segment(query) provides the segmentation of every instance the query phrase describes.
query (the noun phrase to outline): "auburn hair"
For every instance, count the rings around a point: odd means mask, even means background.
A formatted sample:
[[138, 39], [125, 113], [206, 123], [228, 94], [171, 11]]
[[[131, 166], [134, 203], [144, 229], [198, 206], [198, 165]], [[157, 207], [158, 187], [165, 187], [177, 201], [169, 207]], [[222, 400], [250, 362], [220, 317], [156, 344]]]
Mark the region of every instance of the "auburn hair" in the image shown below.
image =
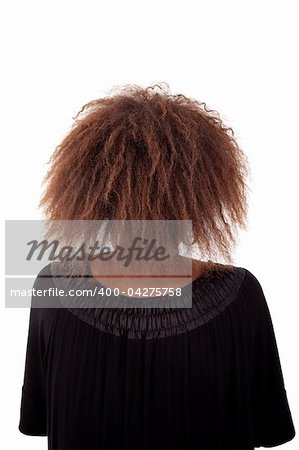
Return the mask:
[[246, 180], [248, 172], [247, 158], [237, 143], [232, 129], [224, 125], [217, 111], [207, 108], [206, 103], [178, 94], [171, 94], [167, 83], [158, 83], [145, 88], [135, 85], [116, 87], [105, 96], [86, 103], [74, 118], [74, 122], [70, 130], [55, 150], [50, 160], [50, 167], [45, 179], [46, 185], [40, 204], [48, 220], [192, 220], [193, 241], [198, 245], [202, 253], [211, 258], [223, 257], [230, 263], [232, 250], [236, 242], [237, 228], [246, 228], [247, 204], [247, 189]]

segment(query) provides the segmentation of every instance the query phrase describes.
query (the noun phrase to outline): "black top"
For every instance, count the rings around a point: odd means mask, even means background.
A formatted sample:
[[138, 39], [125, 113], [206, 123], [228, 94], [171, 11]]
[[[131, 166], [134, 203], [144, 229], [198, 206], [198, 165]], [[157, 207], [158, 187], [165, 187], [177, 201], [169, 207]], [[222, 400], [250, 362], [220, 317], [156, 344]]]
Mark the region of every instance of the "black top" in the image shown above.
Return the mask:
[[[291, 440], [296, 435], [289, 408], [271, 316], [260, 284], [254, 275], [244, 268], [234, 266], [232, 270], [217, 270], [208, 276], [202, 276], [193, 282], [192, 297], [192, 308], [88, 308], [63, 305], [64, 297], [55, 297], [52, 309], [39, 307], [40, 298], [32, 297], [24, 381], [23, 386], [19, 430], [24, 434], [48, 436], [48, 449], [251, 449], [262, 446], [271, 447]], [[49, 264], [40, 273], [35, 282], [35, 289], [55, 287]], [[93, 278], [90, 283], [99, 283]]]

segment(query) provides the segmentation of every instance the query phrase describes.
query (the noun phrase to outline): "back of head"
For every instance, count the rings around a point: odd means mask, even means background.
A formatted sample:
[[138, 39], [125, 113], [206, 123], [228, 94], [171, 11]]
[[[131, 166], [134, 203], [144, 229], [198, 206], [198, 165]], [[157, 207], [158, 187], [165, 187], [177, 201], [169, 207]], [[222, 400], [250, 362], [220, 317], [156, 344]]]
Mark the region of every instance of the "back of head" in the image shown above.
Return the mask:
[[167, 84], [144, 87], [129, 85], [113, 90], [109, 95], [89, 102], [80, 110], [70, 131], [56, 149], [51, 159], [51, 165], [46, 178], [47, 185], [41, 203], [48, 220], [192, 220], [193, 241], [200, 246], [203, 254], [213, 258], [220, 256], [230, 262], [232, 249], [235, 243], [237, 227], [246, 227], [247, 202], [246, 197], [246, 178], [248, 170], [246, 158], [236, 141], [232, 129], [225, 126], [218, 113], [207, 108], [205, 103], [180, 95], [171, 95]]

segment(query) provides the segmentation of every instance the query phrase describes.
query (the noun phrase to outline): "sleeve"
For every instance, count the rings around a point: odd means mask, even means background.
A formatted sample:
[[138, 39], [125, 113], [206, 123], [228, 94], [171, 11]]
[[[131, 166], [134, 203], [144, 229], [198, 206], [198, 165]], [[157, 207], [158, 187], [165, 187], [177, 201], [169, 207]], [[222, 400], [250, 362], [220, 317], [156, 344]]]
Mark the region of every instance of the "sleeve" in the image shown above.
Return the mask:
[[[51, 321], [55, 310], [51, 308], [43, 308], [44, 297], [37, 297], [32, 296], [29, 323], [24, 376], [22, 389], [20, 413], [19, 430], [24, 434], [39, 436], [47, 436], [47, 407], [46, 384], [46, 356], [47, 342]], [[33, 288], [38, 289], [46, 289], [50, 287], [51, 281], [45, 274], [48, 271], [43, 269], [34, 282]]]
[[247, 271], [247, 282], [249, 286], [250, 299], [254, 306], [253, 310], [255, 314], [250, 318], [251, 342], [251, 384], [253, 416], [254, 438], [256, 447], [271, 447], [280, 445], [293, 439], [295, 435], [295, 430], [288, 402], [275, 334], [271, 317], [267, 302], [262, 288], [258, 280], [251, 272]]

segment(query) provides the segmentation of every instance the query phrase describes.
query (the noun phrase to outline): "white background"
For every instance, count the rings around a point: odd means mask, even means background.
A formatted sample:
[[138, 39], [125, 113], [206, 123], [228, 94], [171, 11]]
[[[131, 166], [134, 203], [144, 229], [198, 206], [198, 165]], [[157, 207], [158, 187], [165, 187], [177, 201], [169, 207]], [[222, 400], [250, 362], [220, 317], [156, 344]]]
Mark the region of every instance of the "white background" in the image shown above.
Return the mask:
[[[112, 2], [7, 2], [2, 5], [2, 148], [2, 215], [8, 219], [36, 219], [42, 216], [37, 207], [41, 191], [41, 184], [50, 156], [72, 124], [72, 118], [86, 102], [104, 95], [112, 86], [130, 83], [146, 86], [154, 82], [168, 82], [173, 93], [182, 93], [206, 102], [209, 107], [218, 110], [225, 122], [233, 128], [240, 145], [248, 156], [251, 166], [249, 226], [247, 232], [240, 235], [240, 243], [235, 255], [235, 264], [251, 270], [262, 284], [272, 315], [289, 402], [296, 428], [299, 429], [298, 359], [298, 181], [298, 62], [298, 12], [295, 2], [284, 1], [182, 2], [169, 1], [129, 2], [124, 0], [120, 3]], [[3, 298], [1, 316], [1, 401], [2, 449], [47, 449], [46, 438], [24, 436], [18, 431], [19, 409], [28, 327], [29, 309], [5, 310]], [[298, 448], [298, 436], [284, 446], [287, 450]]]

